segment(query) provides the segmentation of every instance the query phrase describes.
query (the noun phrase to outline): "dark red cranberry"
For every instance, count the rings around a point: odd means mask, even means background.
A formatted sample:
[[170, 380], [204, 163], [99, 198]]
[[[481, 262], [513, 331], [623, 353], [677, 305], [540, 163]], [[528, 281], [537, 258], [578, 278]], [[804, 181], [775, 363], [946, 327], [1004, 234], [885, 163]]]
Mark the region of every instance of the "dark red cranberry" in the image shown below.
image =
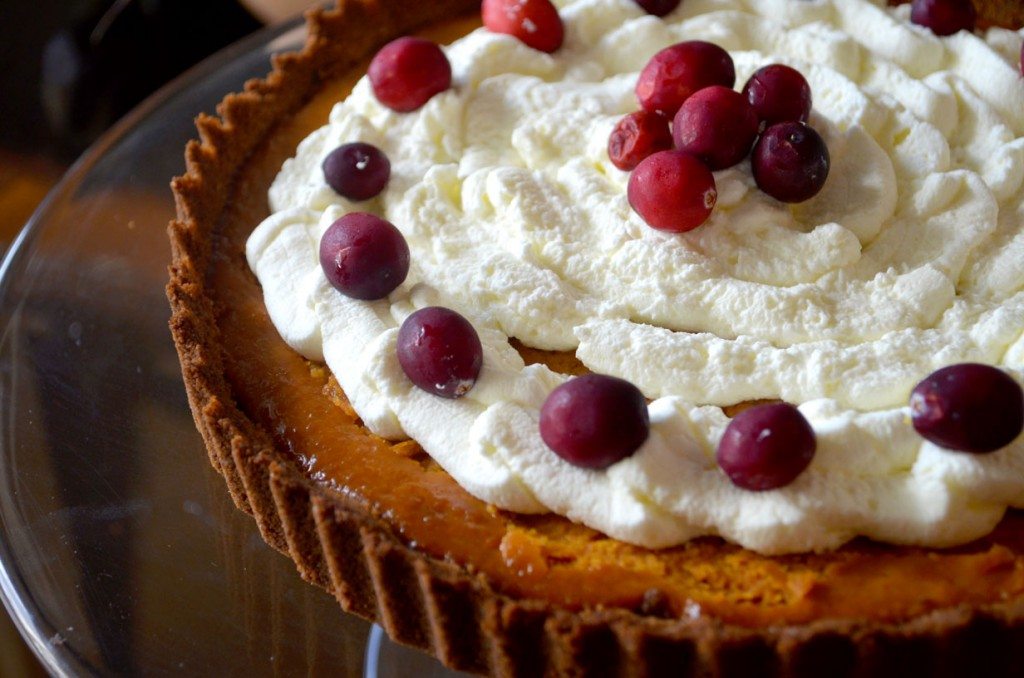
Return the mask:
[[913, 425], [922, 437], [942, 447], [965, 452], [982, 453], [994, 451], [1006, 446], [1020, 435], [1024, 426], [1024, 395], [1019, 384], [1002, 370], [989, 365], [967, 363], [949, 366], [935, 371], [915, 387], [909, 400]]
[[962, 30], [973, 31], [976, 23], [976, 11], [971, 0], [912, 0], [911, 7], [911, 22], [929, 28], [936, 36], [947, 36]]
[[373, 215], [362, 213], [351, 213], [342, 217], [329, 226], [320, 241], [319, 256], [322, 269], [331, 285], [347, 296], [363, 300], [383, 299], [404, 281], [409, 270], [410, 254], [408, 246], [400, 231], [391, 223]]
[[737, 414], [729, 424], [719, 444], [716, 457], [719, 465], [735, 485], [748, 490], [761, 491], [783, 487], [794, 481], [809, 465], [816, 451], [816, 439], [813, 429], [797, 408], [785, 403], [776, 403], [752, 407]]
[[358, 142], [340, 146], [327, 155], [322, 164], [322, 169], [326, 182], [339, 194], [353, 201], [363, 201], [374, 197], [384, 190], [390, 177], [390, 163], [384, 152], [370, 144]]
[[763, 132], [754, 147], [751, 160], [754, 179], [761, 190], [780, 201], [791, 203], [803, 202], [816, 195], [822, 188], [828, 176], [830, 167], [830, 156], [825, 142], [814, 129], [802, 123], [792, 122], [782, 122], [769, 127]]
[[490, 31], [514, 36], [529, 47], [548, 53], [552, 53], [561, 47], [564, 37], [564, 27], [558, 11], [549, 0], [483, 0], [481, 9], [483, 25]]
[[400, 328], [397, 340], [397, 357], [404, 372], [417, 387], [436, 395], [447, 398], [458, 398], [466, 394], [474, 385], [479, 375], [483, 361], [482, 347], [477, 333], [470, 322], [455, 311], [441, 307], [428, 307], [418, 310], [407, 317]]
[[451, 84], [451, 67], [447, 58], [438, 45], [425, 39], [410, 37], [401, 37], [387, 44], [375, 55], [369, 66], [368, 75], [373, 91], [382, 104], [398, 112], [409, 112], [420, 108], [435, 95], [448, 89]]
[[717, 190], [713, 174], [701, 160], [690, 154], [674, 150], [655, 153], [641, 162], [630, 175], [627, 190], [627, 195], [630, 205], [652, 228], [674, 232], [684, 232], [696, 228], [705, 222], [710, 215], [717, 201]]
[[759, 120], [753, 108], [744, 96], [729, 88], [721, 86], [712, 86], [700, 90], [687, 99], [680, 108], [673, 121], [673, 136], [676, 149], [695, 155], [705, 162], [711, 170], [720, 170], [737, 164], [747, 156], [757, 136], [759, 125]]
[[661, 17], [665, 16], [677, 8], [682, 0], [635, 0], [636, 3], [648, 13], [655, 16]]
[[602, 469], [630, 456], [642, 445], [649, 435], [649, 416], [646, 401], [637, 387], [627, 381], [607, 375], [589, 374], [572, 379], [553, 390], [543, 404], [540, 415], [540, 432], [543, 440], [554, 452], [571, 464], [592, 469]]
[[673, 145], [672, 133], [667, 119], [660, 115], [646, 111], [637, 111], [624, 117], [619, 121], [609, 137], [608, 150], [609, 158], [616, 167], [624, 171], [630, 171], [645, 158], [656, 152], [671, 149]]
[[641, 108], [672, 118], [685, 100], [698, 90], [714, 85], [732, 88], [735, 82], [735, 71], [733, 61], [728, 52], [717, 45], [701, 41], [689, 41], [676, 44], [661, 50], [653, 56], [641, 72], [635, 90]]
[[799, 71], [782, 64], [772, 64], [761, 68], [752, 75], [743, 88], [743, 94], [753, 107], [761, 121], [766, 125], [787, 121], [804, 122], [808, 120], [812, 105], [811, 89], [807, 81]]

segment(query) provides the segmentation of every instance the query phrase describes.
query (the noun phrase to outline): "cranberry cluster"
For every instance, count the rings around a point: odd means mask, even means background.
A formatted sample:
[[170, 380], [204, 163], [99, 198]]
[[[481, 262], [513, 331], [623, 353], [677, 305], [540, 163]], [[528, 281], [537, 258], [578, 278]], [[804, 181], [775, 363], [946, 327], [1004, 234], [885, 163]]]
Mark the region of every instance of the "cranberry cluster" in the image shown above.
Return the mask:
[[[392, 223], [372, 214], [354, 212], [345, 215], [330, 225], [321, 238], [319, 252], [321, 268], [331, 285], [347, 296], [362, 300], [384, 299], [406, 279], [410, 264], [410, 250], [402, 234]], [[429, 307], [414, 312], [403, 322], [398, 335], [397, 356], [402, 369], [416, 386], [441, 397], [458, 398], [468, 392], [475, 383], [482, 366], [483, 356], [479, 337], [470, 322], [454, 311], [440, 307]], [[323, 164], [325, 179], [338, 193], [354, 199], [368, 199], [382, 191], [387, 180], [383, 168], [390, 168], [387, 159], [380, 150], [367, 144], [348, 144], [328, 154]], [[376, 189], [361, 191], [362, 198], [352, 198], [351, 184], [363, 189], [369, 183]]]
[[[1010, 444], [1024, 431], [1024, 392], [1019, 384], [1003, 371], [990, 365], [966, 363], [949, 366], [935, 371], [913, 389], [910, 399], [911, 420], [916, 431], [923, 437], [937, 445], [951, 450], [980, 454], [996, 451]], [[716, 456], [718, 464], [734, 484], [745, 489], [757, 491], [779, 488], [789, 484], [808, 466], [814, 455], [816, 442], [813, 430], [796, 408], [783, 402], [749, 408], [733, 418], [720, 441]]]
[[[346, 296], [362, 300], [384, 299], [405, 280], [409, 269], [410, 255], [408, 246], [400, 231], [391, 223], [374, 215], [356, 212], [347, 214], [336, 221], [326, 230], [320, 241], [320, 263], [329, 283]], [[407, 317], [400, 328], [397, 343], [397, 357], [404, 372], [417, 387], [442, 397], [455, 398], [463, 396], [474, 386], [482, 367], [483, 357], [481, 342], [471, 323], [456, 312], [442, 307], [427, 307], [419, 310]]]
[[[910, 406], [913, 425], [922, 437], [944, 448], [971, 453], [988, 453], [1004, 448], [1024, 432], [1024, 392], [1019, 384], [1000, 369], [987, 365], [969, 363], [945, 367], [931, 374], [912, 391]], [[594, 374], [573, 379], [553, 391], [542, 408], [540, 424], [543, 439], [556, 453], [577, 466], [602, 469], [632, 454], [648, 438], [649, 422], [644, 397], [633, 385], [618, 378]], [[733, 418], [719, 442], [715, 460], [734, 485], [754, 492], [775, 489], [791, 484], [808, 466], [816, 453], [816, 438], [812, 427], [796, 407], [786, 403], [770, 403], [747, 408]]]
[[[613, 376], [589, 374], [571, 380], [553, 390], [540, 410], [540, 432], [545, 443], [562, 458], [578, 467], [603, 469], [633, 454], [649, 437], [649, 414], [644, 396], [633, 384]], [[717, 451], [717, 463], [735, 485], [753, 491], [775, 489], [789, 484], [810, 464], [816, 449], [816, 439], [812, 428], [797, 408], [785, 403], [774, 403], [749, 408], [735, 416], [725, 431]]]
[[[322, 270], [332, 286], [347, 296], [362, 300], [384, 299], [406, 280], [410, 264], [410, 249], [400, 231], [390, 222], [369, 213], [354, 212], [345, 215], [329, 226], [320, 240], [319, 255]], [[402, 369], [416, 386], [441, 397], [459, 398], [473, 388], [482, 367], [483, 355], [480, 340], [471, 323], [456, 312], [443, 307], [429, 307], [414, 312], [403, 323], [399, 331], [396, 352]], [[417, 38], [404, 37], [387, 44], [373, 57], [368, 72], [371, 87], [380, 102], [399, 113], [419, 109], [435, 95], [451, 87], [451, 67], [444, 53], [435, 43]], [[382, 193], [390, 178], [390, 161], [380, 149], [368, 143], [356, 142], [340, 146], [325, 157], [321, 167], [326, 183], [339, 194], [353, 201], [365, 201]]]
[[[405, 280], [409, 269], [409, 248], [399, 230], [392, 223], [368, 213], [351, 213], [331, 224], [320, 241], [320, 262], [328, 281], [341, 292], [356, 299], [370, 300], [385, 298]], [[409, 315], [399, 330], [397, 355], [404, 372], [416, 386], [441, 397], [458, 398], [472, 388], [482, 367], [482, 348], [477, 333], [467, 319], [449, 309], [431, 306]], [[577, 440], [566, 428], [550, 423], [565, 416], [564, 412], [584, 410], [601, 413], [596, 436], [574, 460], [583, 465], [608, 464], [633, 452], [647, 438], [647, 409], [638, 389], [624, 381], [594, 375], [555, 391], [563, 402], [562, 408], [550, 407], [545, 421], [545, 440]], [[451, 86], [451, 66], [438, 45], [419, 38], [402, 37], [384, 46], [372, 59], [367, 76], [378, 101], [397, 112], [414, 111]], [[512, 35], [530, 47], [549, 53], [558, 50], [564, 39], [564, 27], [556, 8], [547, 0], [484, 0], [480, 9], [484, 25], [493, 32]], [[325, 180], [337, 193], [355, 202], [374, 198], [387, 186], [391, 166], [385, 154], [370, 144], [352, 142], [332, 151], [321, 164]], [[654, 15], [665, 15], [679, 5], [679, 0], [637, 0], [638, 4]], [[632, 408], [622, 407], [624, 398], [632, 403]], [[609, 392], [608, 379], [614, 384]]]
[[735, 69], [730, 55], [718, 45], [702, 41], [689, 41], [673, 45], [655, 54], [639, 75], [635, 91], [641, 110], [622, 118], [611, 133], [608, 146], [609, 158], [620, 169], [631, 172], [627, 193], [630, 204], [653, 228], [674, 232], [690, 231], [707, 221], [717, 201], [717, 190], [712, 172], [731, 167], [750, 155], [753, 175], [760, 189], [782, 202], [802, 202], [819, 193], [828, 175], [830, 164], [828, 149], [818, 133], [806, 124], [811, 108], [811, 88], [799, 71], [778, 63], [758, 69], [740, 92], [734, 91]]

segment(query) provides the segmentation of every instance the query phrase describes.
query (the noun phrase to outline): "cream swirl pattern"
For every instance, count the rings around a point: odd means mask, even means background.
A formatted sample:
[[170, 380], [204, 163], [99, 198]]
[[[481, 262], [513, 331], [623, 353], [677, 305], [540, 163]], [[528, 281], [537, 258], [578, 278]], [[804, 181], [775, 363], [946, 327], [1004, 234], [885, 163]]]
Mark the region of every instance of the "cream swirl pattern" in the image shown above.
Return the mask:
[[[688, 0], [663, 20], [645, 14], [630, 0], [557, 1], [566, 27], [565, 46], [550, 56], [508, 37], [477, 30], [447, 48], [455, 86], [413, 114], [396, 114], [375, 101], [365, 77], [284, 167], [269, 192], [273, 214], [252, 233], [246, 251], [262, 286], [270, 316], [286, 341], [309, 359], [326, 361], [368, 427], [383, 437], [414, 437], [467, 491], [502, 508], [522, 512], [554, 511], [628, 542], [658, 548], [713, 534], [767, 554], [832, 549], [859, 534], [894, 543], [940, 547], [963, 543], [991, 531], [1008, 506], [1024, 507], [1024, 439], [990, 455], [968, 455], [937, 448], [913, 432], [906, 403], [914, 384], [939, 366], [972, 360], [1001, 366], [1020, 382], [1024, 377], [1024, 89], [1017, 67], [1021, 35], [1001, 30], [939, 38], [907, 21], [906, 11], [868, 0]], [[731, 51], [740, 85], [762, 64], [784, 62], [805, 74], [815, 95], [811, 123], [828, 142], [833, 168], [822, 193], [804, 204], [784, 206], [756, 189], [747, 163], [716, 173], [720, 200], [708, 224], [686, 234], [664, 234], [647, 227], [626, 202], [627, 174], [613, 167], [606, 154], [607, 135], [621, 116], [635, 109], [635, 76], [654, 52], [686, 38], [710, 40]], [[573, 350], [590, 369], [630, 379], [650, 398], [651, 437], [635, 455], [601, 472], [574, 468], [546, 449], [536, 428], [542, 400], [566, 377], [524, 362], [507, 341], [511, 336], [540, 349]], [[715, 465], [714, 449], [728, 421], [720, 406], [761, 398], [780, 398], [798, 405], [818, 435], [818, 453], [807, 471], [786, 488], [754, 494], [734, 487]], [[363, 302], [345, 298], [328, 285], [316, 261], [319, 237], [335, 219], [356, 209], [380, 214], [402, 229], [413, 255], [408, 280], [386, 300]], [[400, 321], [418, 307], [447, 305], [474, 321], [484, 347], [484, 369], [474, 390], [458, 401], [436, 398], [411, 386], [396, 362], [395, 339]], [[318, 166], [331, 149], [354, 140], [376, 144], [392, 160], [392, 181], [381, 197], [355, 205], [328, 189]]]

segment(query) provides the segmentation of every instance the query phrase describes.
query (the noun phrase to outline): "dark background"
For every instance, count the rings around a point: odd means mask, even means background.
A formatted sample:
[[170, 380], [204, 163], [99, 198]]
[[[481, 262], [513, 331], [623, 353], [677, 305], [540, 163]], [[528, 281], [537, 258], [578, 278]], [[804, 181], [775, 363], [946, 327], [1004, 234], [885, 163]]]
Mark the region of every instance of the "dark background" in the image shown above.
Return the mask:
[[68, 162], [78, 156], [99, 134], [160, 85], [218, 49], [257, 29], [262, 24], [233, 0], [1, 0], [0, 11], [0, 147], [22, 153], [45, 154]]

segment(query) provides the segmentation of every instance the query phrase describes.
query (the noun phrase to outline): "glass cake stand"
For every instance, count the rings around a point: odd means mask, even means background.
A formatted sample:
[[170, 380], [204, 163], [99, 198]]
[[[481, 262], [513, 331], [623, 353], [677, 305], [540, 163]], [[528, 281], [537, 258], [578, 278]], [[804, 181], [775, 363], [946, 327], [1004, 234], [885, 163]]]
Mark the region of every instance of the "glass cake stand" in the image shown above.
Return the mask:
[[246, 79], [268, 73], [270, 53], [299, 47], [306, 33], [299, 21], [262, 31], [208, 60], [152, 97], [101, 139], [66, 175], [29, 222], [0, 268], [0, 588], [0, 596], [22, 634], [48, 670], [54, 675], [167, 674], [217, 675], [454, 676], [430, 657], [391, 643], [379, 629], [342, 612], [330, 595], [300, 580], [291, 561], [264, 545], [253, 520], [235, 508], [222, 481], [211, 467], [191, 417], [167, 324], [170, 311], [163, 292], [170, 253], [165, 227], [175, 212], [168, 179], [184, 171], [183, 147], [196, 134], [192, 120], [199, 111], [212, 111], [226, 93], [240, 90]]

